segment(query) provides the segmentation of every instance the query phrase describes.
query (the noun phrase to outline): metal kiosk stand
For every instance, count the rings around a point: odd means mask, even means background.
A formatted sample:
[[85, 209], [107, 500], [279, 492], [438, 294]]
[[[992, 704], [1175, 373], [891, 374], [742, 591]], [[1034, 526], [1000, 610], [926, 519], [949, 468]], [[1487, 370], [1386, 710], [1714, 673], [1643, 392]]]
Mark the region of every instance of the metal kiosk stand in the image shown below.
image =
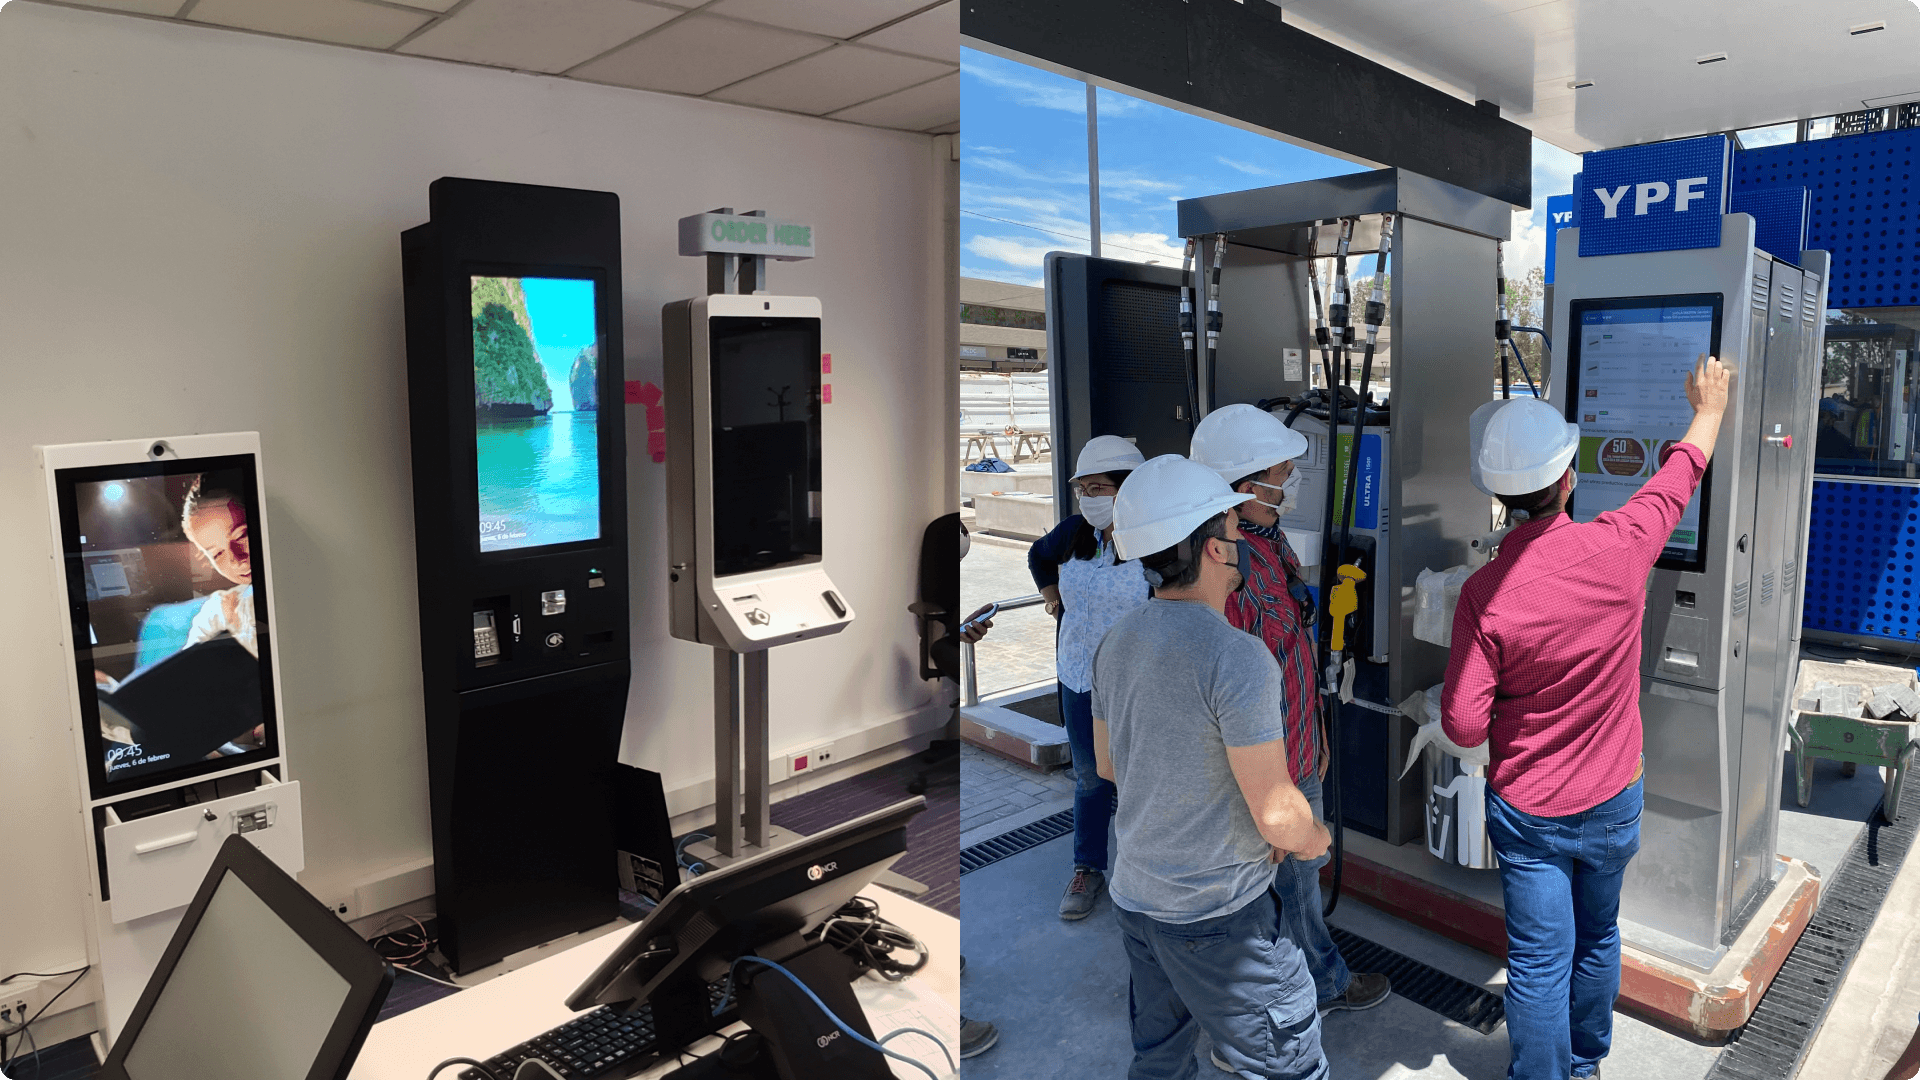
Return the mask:
[[[756, 854], [800, 838], [770, 824], [768, 649], [840, 632], [855, 615], [822, 566], [820, 304], [816, 298], [772, 295], [765, 291], [767, 259], [791, 261], [813, 257], [812, 227], [770, 220], [760, 211], [737, 215], [724, 208], [680, 220], [680, 254], [708, 258], [708, 295], [663, 307], [664, 387], [667, 406], [671, 633], [714, 648], [715, 839], [687, 848], [695, 857], [715, 865]], [[751, 508], [719, 507], [719, 496], [749, 481], [771, 493]], [[912, 888], [896, 875], [889, 885]]]

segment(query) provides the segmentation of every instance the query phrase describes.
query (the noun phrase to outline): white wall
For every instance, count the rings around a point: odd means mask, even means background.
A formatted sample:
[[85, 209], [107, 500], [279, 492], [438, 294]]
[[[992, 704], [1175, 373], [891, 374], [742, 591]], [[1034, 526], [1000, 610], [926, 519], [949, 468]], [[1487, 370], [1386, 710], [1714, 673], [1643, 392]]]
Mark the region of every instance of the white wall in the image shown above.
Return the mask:
[[[945, 140], [547, 78], [15, 1], [0, 14], [0, 362], [8, 414], [0, 430], [0, 567], [0, 735], [0, 971], [61, 969], [83, 961], [84, 844], [66, 700], [73, 670], [59, 649], [44, 492], [31, 447], [40, 444], [248, 429], [262, 433], [289, 758], [307, 804], [305, 883], [318, 894], [430, 853], [418, 654], [399, 232], [427, 219], [427, 184], [443, 174], [614, 191], [622, 197], [627, 377], [660, 383], [660, 305], [704, 291], [704, 262], [676, 256], [676, 219], [723, 204], [815, 223], [821, 257], [771, 269], [775, 290], [821, 297], [835, 398], [826, 415], [826, 565], [862, 615], [843, 635], [777, 649], [771, 663], [776, 750], [879, 725], [923, 731], [948, 717], [918, 673], [912, 617], [921, 529], [951, 504], [950, 369], [939, 348], [946, 339], [952, 165]], [[664, 469], [646, 458], [643, 419], [635, 406], [630, 426], [634, 673], [622, 758], [665, 774], [669, 788], [711, 789], [711, 651], [666, 636]]]

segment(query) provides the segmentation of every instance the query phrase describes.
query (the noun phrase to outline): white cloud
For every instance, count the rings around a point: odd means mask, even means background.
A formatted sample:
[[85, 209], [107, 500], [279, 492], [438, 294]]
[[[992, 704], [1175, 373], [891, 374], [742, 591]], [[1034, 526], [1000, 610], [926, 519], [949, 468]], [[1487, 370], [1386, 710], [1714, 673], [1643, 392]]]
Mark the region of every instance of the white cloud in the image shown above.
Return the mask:
[[[1017, 162], [997, 156], [988, 156], [968, 159], [966, 163], [1023, 181], [1040, 183], [1077, 185], [1084, 189], [1090, 180], [1084, 168], [1077, 171], [1043, 172], [1031, 169]], [[1104, 189], [1107, 179], [1103, 176], [1102, 181]]]
[[1156, 232], [1130, 232], [1102, 231], [1102, 254], [1106, 257], [1142, 262], [1155, 261], [1162, 265], [1178, 266], [1183, 258], [1185, 243], [1183, 239]]
[[986, 268], [964, 266], [959, 270], [962, 277], [982, 279], [1039, 288], [1044, 286], [1043, 278], [1039, 275], [1030, 275], [1002, 268]]
[[1005, 96], [1020, 105], [1056, 110], [1084, 116], [1086, 103], [1084, 84], [1075, 82], [1053, 83], [1042, 81], [1040, 77], [1023, 75], [1016, 70], [1008, 70], [997, 63], [973, 63], [963, 59], [962, 72], [1008, 92]]
[[966, 148], [973, 151], [991, 154], [1010, 154], [1015, 152], [1012, 149], [985, 145], [973, 145]]
[[966, 249], [978, 257], [1016, 267], [1036, 269], [1041, 267], [1048, 252], [1059, 250], [1086, 252], [1087, 246], [1083, 243], [1060, 239], [1050, 242], [1044, 239], [1030, 239], [1023, 237], [974, 235], [966, 244]]
[[1513, 280], [1524, 278], [1531, 268], [1544, 265], [1546, 234], [1544, 223], [1535, 220], [1533, 211], [1517, 210], [1512, 213], [1512, 237], [1503, 246], [1504, 267], [1507, 278]]
[[1266, 176], [1272, 175], [1269, 170], [1251, 163], [1230, 159], [1224, 156], [1215, 156], [1218, 162], [1240, 172], [1251, 175]]

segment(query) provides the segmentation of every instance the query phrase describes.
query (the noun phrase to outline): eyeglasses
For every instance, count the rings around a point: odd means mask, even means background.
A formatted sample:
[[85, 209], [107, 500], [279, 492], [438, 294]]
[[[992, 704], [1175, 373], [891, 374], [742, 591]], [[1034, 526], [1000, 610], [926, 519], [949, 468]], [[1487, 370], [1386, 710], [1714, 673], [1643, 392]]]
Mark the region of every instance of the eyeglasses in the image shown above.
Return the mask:
[[1093, 482], [1089, 483], [1077, 483], [1073, 485], [1076, 494], [1086, 497], [1103, 497], [1115, 495], [1119, 489], [1117, 485], [1100, 482]]

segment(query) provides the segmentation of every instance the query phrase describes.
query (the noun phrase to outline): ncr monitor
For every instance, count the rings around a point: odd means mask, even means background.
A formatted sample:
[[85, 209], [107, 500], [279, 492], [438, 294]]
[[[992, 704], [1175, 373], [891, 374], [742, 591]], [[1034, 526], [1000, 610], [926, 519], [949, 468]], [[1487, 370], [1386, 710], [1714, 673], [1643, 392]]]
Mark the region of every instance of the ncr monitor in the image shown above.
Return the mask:
[[669, 449], [670, 623], [673, 636], [743, 653], [838, 632], [854, 619], [854, 612], [823, 567], [821, 309], [817, 298], [742, 294], [717, 294], [665, 305], [663, 316]]

